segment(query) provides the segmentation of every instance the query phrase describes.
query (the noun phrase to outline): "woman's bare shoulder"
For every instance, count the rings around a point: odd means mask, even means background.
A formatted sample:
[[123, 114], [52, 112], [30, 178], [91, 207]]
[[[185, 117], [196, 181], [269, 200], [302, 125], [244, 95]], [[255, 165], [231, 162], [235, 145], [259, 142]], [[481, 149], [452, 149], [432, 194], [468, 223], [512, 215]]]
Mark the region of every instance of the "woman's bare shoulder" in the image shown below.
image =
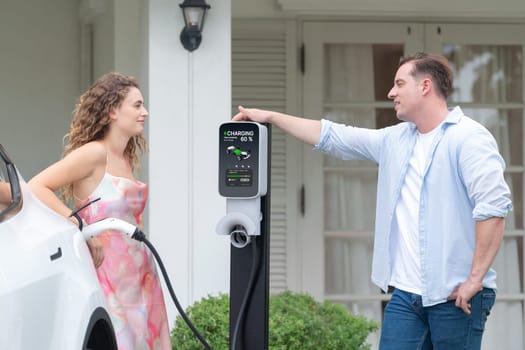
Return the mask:
[[85, 162], [96, 164], [105, 163], [107, 158], [107, 152], [104, 144], [98, 141], [92, 141], [83, 145], [71, 152], [68, 156], [69, 156], [81, 159]]

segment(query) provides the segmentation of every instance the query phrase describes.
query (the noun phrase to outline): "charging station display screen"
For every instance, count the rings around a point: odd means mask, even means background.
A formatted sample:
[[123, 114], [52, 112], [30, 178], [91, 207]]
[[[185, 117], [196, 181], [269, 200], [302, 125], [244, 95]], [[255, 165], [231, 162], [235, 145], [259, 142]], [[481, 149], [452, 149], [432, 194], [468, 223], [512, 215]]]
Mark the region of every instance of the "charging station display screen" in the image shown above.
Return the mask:
[[253, 173], [251, 169], [226, 169], [226, 186], [251, 186], [253, 181]]
[[259, 126], [254, 123], [232, 122], [222, 124], [220, 128], [219, 157], [219, 191], [222, 196], [229, 197], [252, 197], [257, 195], [259, 190], [258, 176], [259, 148]]

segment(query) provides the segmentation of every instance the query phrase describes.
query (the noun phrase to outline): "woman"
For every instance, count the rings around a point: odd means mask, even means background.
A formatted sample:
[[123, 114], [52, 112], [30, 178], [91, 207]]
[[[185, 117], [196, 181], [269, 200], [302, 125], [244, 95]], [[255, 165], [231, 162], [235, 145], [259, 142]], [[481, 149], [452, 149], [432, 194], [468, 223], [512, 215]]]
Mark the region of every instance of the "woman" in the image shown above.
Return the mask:
[[[74, 113], [63, 158], [34, 177], [29, 183], [33, 191], [42, 201], [65, 217], [70, 217], [72, 212], [54, 193], [61, 190], [63, 200], [74, 203], [76, 209], [96, 199], [101, 198], [78, 212], [79, 218], [88, 224], [107, 217], [119, 218], [139, 226], [143, 225], [142, 216], [148, 192], [147, 185], [135, 179], [134, 172], [139, 166], [138, 156], [146, 150], [146, 143], [143, 135], [145, 119], [148, 115], [141, 92], [135, 79], [118, 73], [110, 73], [103, 76], [81, 96]], [[117, 231], [109, 231], [87, 241], [100, 283], [107, 299], [120, 350], [145, 349], [171, 349], [169, 330], [163, 296], [152, 255], [144, 245]], [[80, 225], [75, 217], [70, 218]]]

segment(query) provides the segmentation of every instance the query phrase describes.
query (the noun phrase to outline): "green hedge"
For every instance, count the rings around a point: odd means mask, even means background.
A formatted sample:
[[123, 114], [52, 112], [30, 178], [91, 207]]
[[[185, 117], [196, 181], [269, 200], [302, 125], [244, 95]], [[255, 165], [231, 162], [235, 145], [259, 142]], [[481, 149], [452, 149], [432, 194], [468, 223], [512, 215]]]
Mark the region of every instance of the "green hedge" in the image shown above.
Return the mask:
[[[352, 315], [344, 306], [327, 301], [320, 303], [307, 294], [286, 291], [270, 297], [269, 318], [269, 350], [316, 350], [329, 349], [362, 350], [369, 349], [370, 345], [366, 343], [367, 336], [378, 328], [378, 324], [361, 316]], [[218, 296], [209, 296], [195, 303], [186, 310], [187, 315], [195, 326], [214, 350], [229, 350], [229, 297], [225, 293]], [[202, 350], [202, 346], [179, 315], [171, 334], [172, 345], [174, 350]]]

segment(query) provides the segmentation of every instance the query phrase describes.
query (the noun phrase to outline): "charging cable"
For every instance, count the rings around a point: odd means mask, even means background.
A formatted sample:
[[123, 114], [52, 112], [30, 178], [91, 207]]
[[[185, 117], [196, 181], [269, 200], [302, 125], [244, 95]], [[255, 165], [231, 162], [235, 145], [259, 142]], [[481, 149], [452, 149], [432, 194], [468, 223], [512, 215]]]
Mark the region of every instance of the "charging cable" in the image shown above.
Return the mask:
[[[145, 234], [137, 228], [131, 237], [134, 239], [143, 242], [150, 250], [156, 259], [165, 281], [170, 294], [181, 316], [197, 338], [205, 348], [207, 350], [212, 350], [211, 347], [191, 322], [181, 306], [176, 296], [171, 284], [165, 268], [159, 255], [154, 247], [145, 236]], [[255, 285], [256, 277], [259, 266], [259, 256], [255, 238], [251, 240], [253, 259], [249, 280], [246, 292], [243, 299], [234, 328], [233, 337], [231, 344], [231, 350], [236, 350], [239, 338], [242, 331], [241, 326], [246, 313], [248, 304], [252, 294]]]
[[144, 233], [137, 228], [131, 237], [136, 240], [143, 242], [150, 250], [156, 259], [165, 281], [170, 294], [180, 315], [192, 331], [196, 337], [202, 344], [206, 350], [212, 350], [211, 346], [207, 342], [194, 326], [184, 311], [179, 302], [176, 296], [167, 274], [166, 270], [159, 255], [153, 245], [149, 241], [146, 237]]
[[236, 350], [238, 341], [241, 333], [242, 332], [241, 327], [247, 308], [250, 299], [255, 285], [257, 272], [259, 268], [259, 255], [256, 243], [258, 237], [254, 237], [251, 241], [253, 258], [251, 270], [246, 292], [240, 307], [237, 319], [235, 325], [233, 334], [233, 338], [231, 342], [231, 350]]
[[[170, 294], [181, 316], [197, 338], [205, 348], [207, 350], [212, 350], [211, 346], [206, 341], [194, 326], [185, 313], [176, 296], [171, 284], [165, 268], [159, 255], [154, 247], [145, 236], [145, 234], [137, 228], [131, 237], [136, 240], [143, 242], [150, 250], [156, 259], [165, 281]], [[246, 292], [243, 299], [234, 328], [233, 337], [231, 344], [231, 350], [236, 350], [239, 338], [242, 331], [241, 326], [246, 313], [248, 304], [255, 286], [257, 272], [259, 268], [259, 255], [255, 238], [251, 240], [253, 259], [250, 275]]]

